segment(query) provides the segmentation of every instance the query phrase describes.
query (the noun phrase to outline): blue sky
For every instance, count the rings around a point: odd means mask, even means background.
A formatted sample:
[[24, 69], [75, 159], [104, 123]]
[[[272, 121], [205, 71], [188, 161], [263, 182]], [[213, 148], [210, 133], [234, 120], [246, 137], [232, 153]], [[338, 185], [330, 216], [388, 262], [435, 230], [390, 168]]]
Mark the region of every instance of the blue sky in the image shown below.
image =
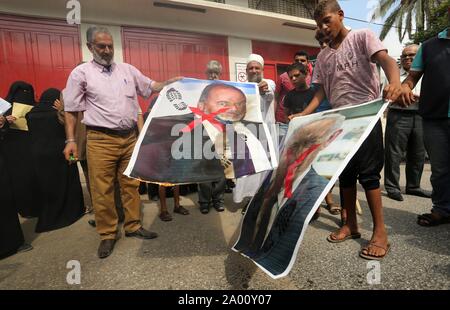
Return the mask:
[[[356, 0], [340, 0], [339, 2], [346, 16], [363, 20], [368, 20], [371, 4], [375, 2], [372, 1]], [[345, 19], [345, 24], [355, 29], [362, 28], [369, 28], [378, 34], [381, 32], [381, 26]]]
[[[378, 1], [374, 0], [338, 0], [346, 16], [363, 20], [370, 20], [370, 14], [371, 10]], [[397, 32], [395, 29], [390, 31], [390, 32], [386, 38], [383, 42], [392, 57], [396, 58], [400, 56], [403, 44], [399, 42]], [[375, 32], [378, 36], [381, 33], [382, 26], [346, 19], [345, 18], [344, 23], [349, 26], [353, 29], [368, 28]], [[378, 20], [377, 23], [383, 23], [383, 20]], [[407, 37], [404, 42], [410, 41]]]

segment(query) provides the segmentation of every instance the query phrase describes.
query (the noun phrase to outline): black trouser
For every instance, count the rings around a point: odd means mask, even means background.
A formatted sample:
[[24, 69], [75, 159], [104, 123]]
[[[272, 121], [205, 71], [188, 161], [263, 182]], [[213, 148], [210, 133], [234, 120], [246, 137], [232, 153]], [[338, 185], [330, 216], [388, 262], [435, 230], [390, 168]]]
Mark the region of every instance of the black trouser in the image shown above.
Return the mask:
[[383, 137], [381, 123], [379, 120], [373, 129], [354, 156], [349, 162], [339, 177], [339, 185], [342, 189], [354, 187], [358, 180], [366, 192], [367, 191], [377, 189], [380, 187], [380, 181], [381, 177], [380, 173], [383, 168], [384, 160]]
[[199, 202], [200, 206], [209, 206], [212, 201], [213, 205], [219, 206], [223, 205], [224, 199], [224, 195], [226, 180], [224, 177], [214, 182], [200, 183], [198, 187], [198, 194]]
[[423, 120], [424, 136], [425, 146], [430, 159], [432, 173], [431, 178], [431, 182], [433, 189], [432, 196], [433, 210], [443, 216], [450, 216], [450, 118], [446, 120]]
[[406, 110], [390, 109], [388, 113], [387, 120], [385, 140], [385, 190], [390, 193], [400, 192], [399, 177], [400, 179], [400, 163], [403, 158], [406, 158], [406, 190], [420, 189], [420, 183], [424, 165], [425, 157], [425, 150], [423, 136], [422, 118], [416, 111]]

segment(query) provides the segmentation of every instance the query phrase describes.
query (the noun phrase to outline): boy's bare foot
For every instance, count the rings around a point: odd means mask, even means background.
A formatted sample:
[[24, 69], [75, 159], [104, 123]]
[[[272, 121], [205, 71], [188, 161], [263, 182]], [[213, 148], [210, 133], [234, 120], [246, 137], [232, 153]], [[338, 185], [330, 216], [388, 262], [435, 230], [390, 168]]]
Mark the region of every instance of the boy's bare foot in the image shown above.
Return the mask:
[[348, 239], [357, 239], [361, 237], [361, 235], [358, 231], [357, 227], [353, 229], [348, 225], [346, 225], [348, 224], [344, 225], [338, 230], [330, 234], [327, 238], [328, 241], [333, 243], [337, 243], [342, 242]]

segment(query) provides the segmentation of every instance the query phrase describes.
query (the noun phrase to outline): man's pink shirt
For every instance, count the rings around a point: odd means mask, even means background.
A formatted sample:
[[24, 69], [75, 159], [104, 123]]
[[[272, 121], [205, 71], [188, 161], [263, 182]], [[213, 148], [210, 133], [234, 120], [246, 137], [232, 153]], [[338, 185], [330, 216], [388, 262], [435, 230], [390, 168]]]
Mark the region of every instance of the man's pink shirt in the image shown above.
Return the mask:
[[75, 68], [70, 75], [68, 79], [66, 88], [63, 92], [65, 111], [70, 112], [84, 111], [83, 123], [88, 126], [98, 126], [113, 129], [128, 129], [132, 128], [136, 125], [139, 109], [139, 105], [137, 95], [147, 98], [151, 95], [151, 86], [152, 80], [144, 75], [132, 65], [124, 63], [113, 63], [110, 70], [92, 60]]

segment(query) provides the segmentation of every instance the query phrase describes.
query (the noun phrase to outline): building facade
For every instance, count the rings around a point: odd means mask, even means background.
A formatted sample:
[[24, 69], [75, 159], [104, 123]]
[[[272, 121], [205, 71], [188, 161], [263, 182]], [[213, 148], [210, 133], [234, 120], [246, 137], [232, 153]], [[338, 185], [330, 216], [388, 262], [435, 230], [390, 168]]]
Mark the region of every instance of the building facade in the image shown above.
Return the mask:
[[[292, 60], [295, 51], [304, 50], [315, 56], [319, 52], [318, 45], [314, 38], [315, 23], [311, 17], [316, 0], [218, 0], [214, 1], [192, 0], [98, 0], [94, 1], [84, 0], [1, 0], [0, 7], [0, 96], [4, 98], [11, 83], [17, 80], [29, 81], [35, 87], [37, 96], [48, 87], [64, 88], [68, 74], [79, 62], [91, 60], [91, 55], [86, 46], [86, 30], [93, 24], [107, 26], [114, 37], [116, 62], [127, 62], [133, 64], [145, 74], [156, 80], [162, 80], [179, 75], [203, 79], [206, 63], [212, 59], [220, 61], [224, 68], [223, 79], [235, 81], [245, 81], [245, 60], [251, 52], [261, 54], [266, 60], [265, 78], [275, 79]], [[146, 109], [146, 102], [141, 102], [142, 107]]]

